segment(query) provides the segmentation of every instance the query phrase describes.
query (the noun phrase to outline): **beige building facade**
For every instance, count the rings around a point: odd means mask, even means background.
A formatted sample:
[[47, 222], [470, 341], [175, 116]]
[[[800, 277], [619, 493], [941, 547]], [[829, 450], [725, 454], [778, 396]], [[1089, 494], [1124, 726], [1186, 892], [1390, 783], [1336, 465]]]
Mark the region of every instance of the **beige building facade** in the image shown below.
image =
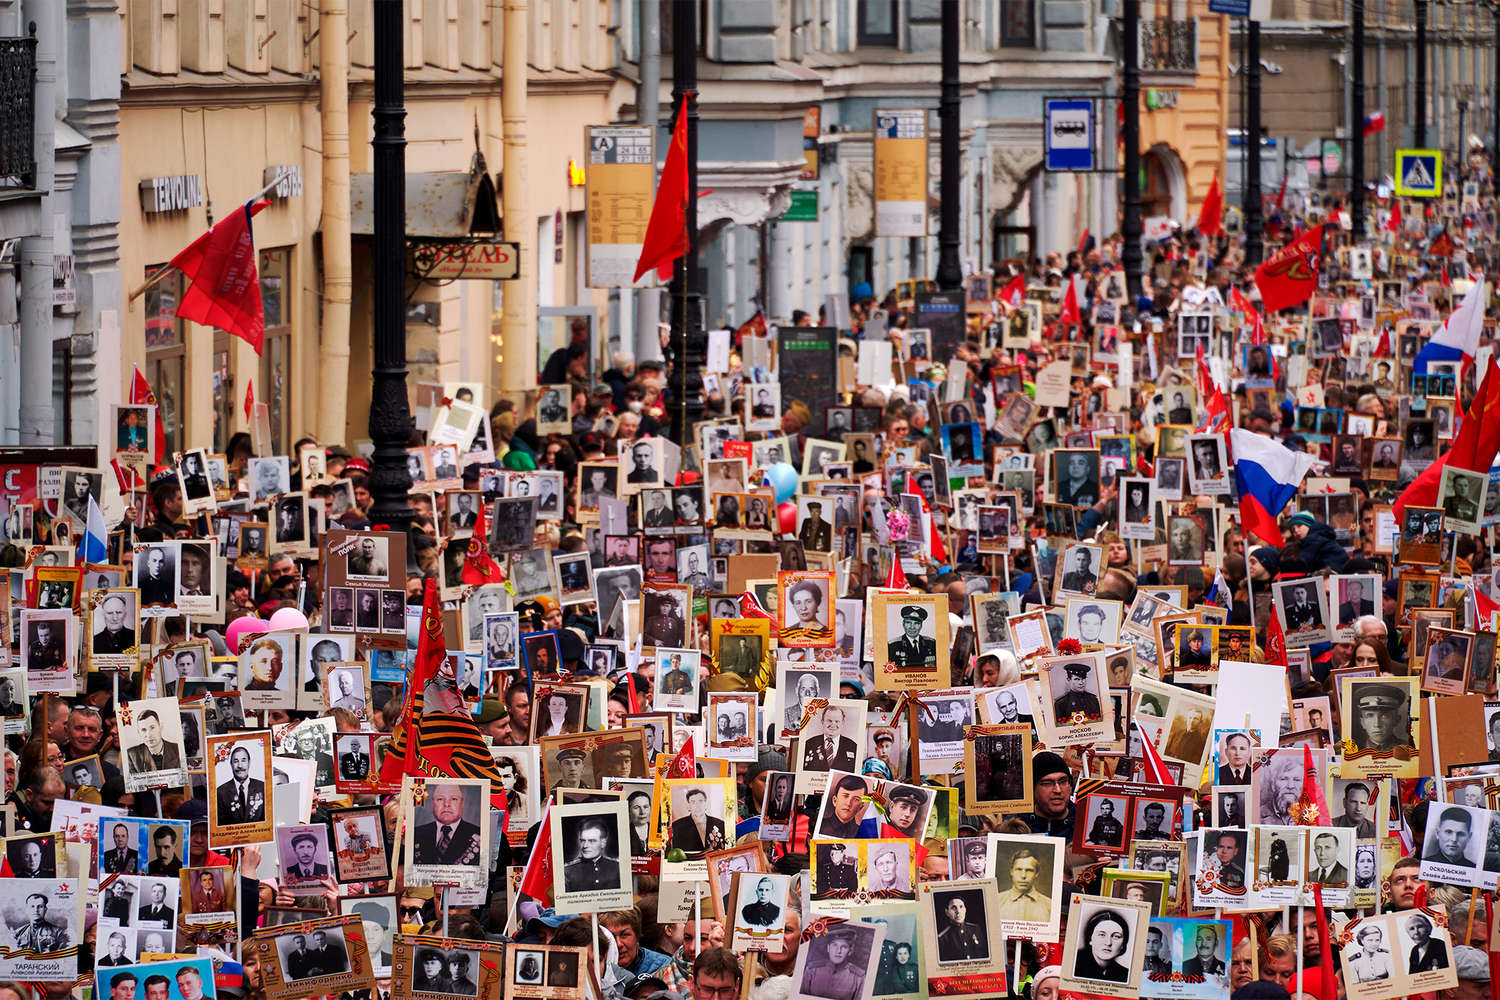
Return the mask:
[[[127, 296], [208, 228], [279, 177], [283, 179], [253, 223], [266, 316], [266, 343], [260, 356], [237, 338], [174, 317], [184, 282], [175, 272], [124, 304], [121, 315], [120, 396], [127, 394], [132, 365], [140, 365], [159, 395], [171, 449], [202, 446], [221, 452], [234, 432], [248, 430], [243, 401], [252, 382], [255, 400], [269, 404], [274, 450], [285, 455], [299, 438], [315, 435], [325, 397], [322, 342], [322, 126], [319, 95], [318, 4], [286, 0], [122, 0], [120, 256]], [[414, 402], [422, 385], [477, 382], [494, 398], [504, 352], [499, 320], [504, 294], [520, 295], [530, 316], [538, 305], [595, 308], [607, 324], [604, 293], [583, 287], [584, 193], [568, 166], [585, 162], [584, 127], [610, 121], [632, 89], [612, 72], [607, 0], [541, 0], [528, 6], [527, 214], [504, 225], [504, 239], [520, 241], [531, 263], [521, 281], [407, 281], [408, 365]], [[430, 175], [440, 198], [408, 197], [408, 237], [418, 237], [438, 219], [473, 209], [451, 195], [479, 168], [498, 192], [503, 159], [501, 7], [483, 0], [424, 0], [405, 4], [407, 174]], [[371, 166], [373, 29], [371, 0], [350, 0], [348, 59], [353, 282], [344, 443], [366, 437], [371, 362], [370, 205], [358, 197]], [[534, 334], [544, 351], [559, 323], [551, 320]]]

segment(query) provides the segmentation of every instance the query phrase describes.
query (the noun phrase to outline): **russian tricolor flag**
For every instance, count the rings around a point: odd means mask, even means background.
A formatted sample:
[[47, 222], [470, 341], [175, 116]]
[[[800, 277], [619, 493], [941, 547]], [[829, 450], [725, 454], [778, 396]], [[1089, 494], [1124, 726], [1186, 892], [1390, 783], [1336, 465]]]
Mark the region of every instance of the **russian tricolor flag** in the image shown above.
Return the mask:
[[1363, 121], [1363, 136], [1367, 137], [1378, 132], [1383, 131], [1386, 125], [1386, 119], [1383, 111], [1378, 110], [1365, 115]]
[[1241, 528], [1247, 534], [1254, 534], [1267, 544], [1279, 548], [1283, 544], [1276, 518], [1295, 495], [1303, 479], [1315, 464], [1315, 459], [1306, 453], [1291, 450], [1275, 440], [1241, 428], [1232, 428], [1231, 439], [1237, 493], [1239, 497]]
[[1434, 362], [1472, 360], [1477, 354], [1481, 332], [1484, 325], [1484, 299], [1485, 283], [1481, 275], [1440, 330], [1421, 348], [1413, 362], [1414, 374], [1426, 374], [1428, 364]]

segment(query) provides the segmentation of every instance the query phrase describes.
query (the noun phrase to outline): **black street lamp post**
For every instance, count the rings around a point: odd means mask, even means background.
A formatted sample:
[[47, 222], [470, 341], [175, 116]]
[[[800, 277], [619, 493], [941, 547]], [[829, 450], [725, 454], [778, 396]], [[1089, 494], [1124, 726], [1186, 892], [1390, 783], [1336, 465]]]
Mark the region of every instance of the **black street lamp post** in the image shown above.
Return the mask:
[[369, 430], [374, 447], [369, 487], [373, 500], [370, 516], [371, 523], [388, 525], [390, 530], [406, 531], [413, 517], [407, 498], [411, 486], [406, 451], [413, 425], [407, 397], [405, 343], [405, 226], [403, 0], [373, 0], [374, 86], [373, 125], [373, 370]]

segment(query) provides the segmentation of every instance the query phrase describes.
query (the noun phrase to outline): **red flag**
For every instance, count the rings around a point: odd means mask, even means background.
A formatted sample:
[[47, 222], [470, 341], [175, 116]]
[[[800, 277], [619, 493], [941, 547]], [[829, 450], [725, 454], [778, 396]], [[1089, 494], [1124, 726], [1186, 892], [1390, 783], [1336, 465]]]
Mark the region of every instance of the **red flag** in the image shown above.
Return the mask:
[[1500, 604], [1486, 595], [1477, 587], [1471, 587], [1469, 591], [1473, 598], [1476, 616], [1476, 621], [1480, 623], [1478, 627], [1482, 630], [1487, 630], [1487, 625], [1495, 612], [1500, 611]]
[[1062, 325], [1078, 325], [1082, 323], [1075, 282], [1071, 276], [1068, 281], [1068, 286], [1063, 299], [1059, 321]]
[[1197, 228], [1203, 235], [1211, 237], [1216, 235], [1222, 230], [1223, 199], [1215, 173], [1211, 186], [1201, 205]]
[[253, 378], [248, 378], [244, 406], [244, 410], [247, 421], [252, 421], [252, 416], [254, 403], [253, 382]]
[[[1288, 667], [1286, 642], [1284, 632], [1276, 615], [1273, 608], [1270, 615], [1266, 633], [1267, 637], [1265, 653], [1267, 662], [1277, 664], [1284, 667]], [[1270, 541], [1278, 548], [1282, 547], [1280, 537]]]
[[1316, 289], [1319, 260], [1322, 248], [1323, 224], [1313, 228], [1282, 248], [1256, 270], [1254, 278], [1267, 314], [1298, 305], [1307, 300]]
[[892, 550], [892, 560], [885, 584], [885, 589], [895, 589], [906, 590], [910, 586], [903, 569], [900, 556]]
[[689, 778], [696, 777], [696, 757], [693, 739], [691, 732], [682, 749], [675, 755], [663, 774], [664, 778]]
[[1142, 745], [1142, 769], [1148, 782], [1170, 785], [1174, 782], [1163, 758], [1139, 722], [1133, 722]]
[[1230, 410], [1226, 399], [1220, 387], [1213, 381], [1209, 367], [1206, 362], [1203, 349], [1200, 343], [1196, 351], [1198, 389], [1199, 399], [1204, 401], [1204, 411], [1199, 420], [1201, 430], [1216, 433], [1227, 433], [1230, 427]]
[[1304, 744], [1304, 775], [1303, 790], [1296, 802], [1288, 809], [1289, 817], [1295, 825], [1312, 826], [1328, 826], [1330, 821], [1328, 807], [1312, 756], [1310, 744]]
[[550, 825], [551, 800], [549, 796], [546, 803], [538, 834], [523, 872], [519, 888], [522, 893], [534, 899], [546, 902], [550, 907], [553, 903], [553, 864]]
[[131, 391], [131, 405], [147, 405], [156, 409], [155, 426], [155, 436], [152, 459], [154, 463], [161, 463], [166, 452], [164, 423], [156, 395], [141, 371], [135, 367]]
[[1330, 998], [1336, 987], [1336, 983], [1333, 952], [1329, 938], [1329, 923], [1325, 912], [1322, 883], [1312, 882], [1316, 910], [1318, 934], [1320, 943], [1320, 968], [1325, 989], [1330, 991]]
[[1386, 231], [1397, 233], [1401, 232], [1402, 222], [1402, 216], [1399, 200], [1393, 199], [1390, 213], [1385, 228]]
[[1089, 228], [1085, 228], [1080, 239], [1077, 249], [1081, 256], [1087, 253], [1091, 243], [1091, 237]]
[[170, 261], [192, 282], [177, 308], [177, 316], [221, 329], [244, 340], [259, 354], [262, 349], [264, 334], [264, 316], [256, 264], [251, 218], [270, 204], [268, 200], [246, 204], [223, 219]]
[[480, 503], [473, 531], [468, 541], [468, 546], [464, 565], [461, 571], [463, 583], [478, 586], [494, 582], [502, 582], [504, 577], [500, 567], [488, 551], [487, 542], [488, 533], [487, 524], [488, 503]]
[[1018, 273], [1004, 286], [999, 298], [1013, 308], [1018, 308], [1024, 300], [1026, 285], [1024, 273]]
[[[508, 797], [494, 760], [472, 716], [466, 711], [447, 651], [443, 632], [442, 613], [435, 581], [429, 578], [425, 591], [418, 645], [409, 674], [405, 705], [392, 733], [390, 747], [381, 769], [381, 784], [398, 785], [403, 775], [461, 778], [485, 778], [491, 782], [491, 807], [505, 811]], [[426, 702], [429, 687], [436, 693], [433, 705]]]
[[671, 141], [660, 178], [633, 281], [639, 281], [642, 276], [654, 268], [663, 281], [670, 277], [673, 263], [687, 252], [686, 208], [689, 195], [686, 126], [687, 120], [686, 95], [679, 107]]
[[1500, 448], [1500, 379], [1491, 380], [1498, 370], [1494, 359], [1480, 383], [1468, 412], [1462, 421], [1449, 451], [1426, 467], [1392, 504], [1393, 515], [1399, 519], [1406, 505], [1431, 506], [1436, 504], [1443, 469], [1448, 466], [1478, 472], [1487, 472]]

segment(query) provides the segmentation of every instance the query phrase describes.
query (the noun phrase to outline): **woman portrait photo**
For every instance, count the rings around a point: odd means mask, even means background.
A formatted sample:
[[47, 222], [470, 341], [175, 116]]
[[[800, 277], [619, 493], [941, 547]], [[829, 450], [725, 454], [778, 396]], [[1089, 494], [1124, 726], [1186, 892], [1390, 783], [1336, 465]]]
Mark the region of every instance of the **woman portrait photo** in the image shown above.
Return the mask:
[[1125, 984], [1130, 978], [1132, 969], [1121, 959], [1129, 954], [1135, 914], [1102, 908], [1095, 911], [1084, 923], [1074, 958], [1073, 978]]
[[577, 694], [552, 690], [545, 693], [533, 706], [532, 713], [535, 729], [535, 738], [580, 733], [584, 727], [582, 698]]

